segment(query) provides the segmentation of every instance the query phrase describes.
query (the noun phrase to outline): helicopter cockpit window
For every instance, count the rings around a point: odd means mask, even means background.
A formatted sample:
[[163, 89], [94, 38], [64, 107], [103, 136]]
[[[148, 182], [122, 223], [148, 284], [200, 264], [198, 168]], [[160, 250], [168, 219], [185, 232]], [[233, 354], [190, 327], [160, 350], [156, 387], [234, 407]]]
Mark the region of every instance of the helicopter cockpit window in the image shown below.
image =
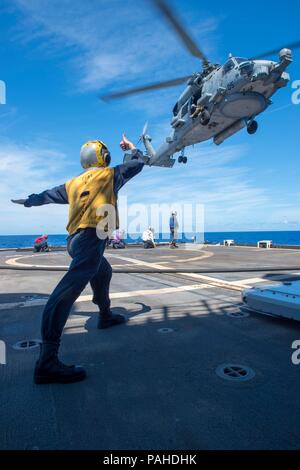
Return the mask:
[[189, 103], [188, 102], [182, 107], [181, 116], [185, 116], [188, 112]]
[[223, 73], [224, 75], [231, 71], [234, 67], [235, 65], [233, 61], [233, 60], [230, 59], [223, 67]]
[[177, 116], [178, 112], [178, 104], [177, 102], [173, 109], [173, 115], [176, 116]]
[[242, 58], [235, 58], [236, 62], [239, 64], [243, 63], [248, 61], [248, 59]]

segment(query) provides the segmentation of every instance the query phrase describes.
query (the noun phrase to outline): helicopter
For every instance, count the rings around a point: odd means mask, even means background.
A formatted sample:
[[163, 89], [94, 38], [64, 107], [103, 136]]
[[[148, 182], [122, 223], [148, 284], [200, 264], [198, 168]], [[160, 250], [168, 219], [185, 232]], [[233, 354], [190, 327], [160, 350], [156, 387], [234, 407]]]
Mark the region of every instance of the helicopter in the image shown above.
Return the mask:
[[[172, 132], [156, 152], [151, 143], [151, 138], [147, 133], [147, 123], [144, 127], [141, 138], [146, 150], [145, 161], [149, 166], [172, 167], [176, 161], [174, 154], [181, 152], [177, 162], [187, 164], [185, 148], [198, 143], [212, 139], [215, 145], [219, 145], [245, 127], [250, 135], [255, 134], [258, 128], [256, 117], [265, 111], [272, 103], [271, 98], [279, 89], [287, 86], [290, 80], [290, 75], [285, 71], [292, 62], [292, 49], [300, 47], [300, 40], [280, 50], [279, 55], [279, 61], [264, 60], [264, 56], [271, 56], [278, 52], [278, 48], [250, 59], [230, 55], [225, 65], [212, 64], [185, 29], [169, 5], [165, 0], [151, 0], [165, 19], [169, 23], [190, 53], [202, 61], [202, 70], [191, 75], [116, 92], [101, 96], [106, 101], [122, 98], [133, 94], [175, 86], [186, 83], [186, 87], [174, 106], [171, 124]], [[130, 156], [125, 154], [124, 161], [130, 160]]]

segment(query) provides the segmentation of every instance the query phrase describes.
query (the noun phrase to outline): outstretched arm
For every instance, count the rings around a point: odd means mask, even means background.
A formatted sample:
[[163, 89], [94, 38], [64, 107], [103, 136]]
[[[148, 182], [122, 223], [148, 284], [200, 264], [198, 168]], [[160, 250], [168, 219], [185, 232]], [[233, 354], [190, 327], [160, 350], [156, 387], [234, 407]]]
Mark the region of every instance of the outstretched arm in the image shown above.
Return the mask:
[[123, 150], [131, 150], [132, 154], [132, 159], [129, 161], [120, 165], [117, 165], [114, 169], [114, 190], [116, 194], [129, 180], [139, 173], [140, 173], [144, 166], [143, 155], [140, 150], [136, 149], [135, 145], [126, 138], [124, 133], [120, 145]]
[[68, 204], [68, 198], [66, 190], [65, 185], [61, 185], [48, 190], [46, 190], [39, 194], [32, 194], [25, 199], [12, 200], [12, 202], [23, 205], [26, 207], [39, 206], [52, 203], [59, 204]]

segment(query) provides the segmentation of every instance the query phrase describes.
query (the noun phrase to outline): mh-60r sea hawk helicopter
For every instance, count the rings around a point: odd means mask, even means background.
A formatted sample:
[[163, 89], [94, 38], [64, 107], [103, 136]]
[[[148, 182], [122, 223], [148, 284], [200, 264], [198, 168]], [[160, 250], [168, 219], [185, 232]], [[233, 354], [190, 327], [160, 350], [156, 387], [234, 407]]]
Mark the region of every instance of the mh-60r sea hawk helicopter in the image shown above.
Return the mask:
[[[149, 166], [171, 167], [175, 164], [174, 154], [181, 151], [178, 159], [179, 163], [187, 163], [187, 158], [184, 154], [185, 147], [211, 139], [217, 146], [246, 126], [249, 134], [253, 134], [257, 131], [258, 125], [255, 119], [258, 115], [265, 111], [272, 102], [270, 98], [281, 88], [286, 86], [290, 80], [289, 74], [285, 71], [292, 61], [292, 48], [300, 47], [300, 40], [279, 51], [279, 62], [263, 60], [263, 57], [275, 54], [278, 50], [273, 50], [250, 59], [235, 57], [231, 55], [225, 65], [212, 64], [199, 48], [188, 34], [165, 0], [152, 0], [173, 28], [192, 55], [202, 60], [203, 70], [192, 75], [167, 81], [134, 88], [101, 96], [105, 100], [110, 100], [150, 90], [154, 90], [178, 85], [187, 81], [187, 86], [175, 104], [171, 125], [173, 129], [171, 134], [156, 152], [151, 144], [151, 138], [147, 133], [147, 124], [144, 128], [141, 138], [146, 148], [147, 159]], [[129, 155], [124, 158], [129, 159]]]

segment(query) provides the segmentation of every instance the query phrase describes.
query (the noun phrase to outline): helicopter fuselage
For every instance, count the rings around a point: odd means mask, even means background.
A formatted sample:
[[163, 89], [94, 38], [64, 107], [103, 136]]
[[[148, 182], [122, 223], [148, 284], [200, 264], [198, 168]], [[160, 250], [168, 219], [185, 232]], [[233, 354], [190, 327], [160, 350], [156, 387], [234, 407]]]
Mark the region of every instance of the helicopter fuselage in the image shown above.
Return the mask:
[[[182, 151], [185, 147], [211, 139], [218, 145], [246, 126], [269, 107], [272, 102], [270, 98], [281, 88], [286, 86], [291, 78], [285, 70], [292, 61], [290, 50], [284, 49], [280, 53], [280, 61], [254, 60], [241, 59], [230, 56], [229, 60], [222, 66], [217, 66], [208, 74], [196, 74], [191, 77], [186, 88], [175, 105], [173, 112], [174, 116], [171, 122], [173, 130], [171, 134], [155, 153], [149, 143], [150, 139], [147, 135], [143, 138], [150, 160], [150, 165], [164, 166], [168, 167], [173, 166], [175, 160], [171, 157], [176, 153]], [[208, 122], [203, 123], [203, 111], [209, 117]]]

